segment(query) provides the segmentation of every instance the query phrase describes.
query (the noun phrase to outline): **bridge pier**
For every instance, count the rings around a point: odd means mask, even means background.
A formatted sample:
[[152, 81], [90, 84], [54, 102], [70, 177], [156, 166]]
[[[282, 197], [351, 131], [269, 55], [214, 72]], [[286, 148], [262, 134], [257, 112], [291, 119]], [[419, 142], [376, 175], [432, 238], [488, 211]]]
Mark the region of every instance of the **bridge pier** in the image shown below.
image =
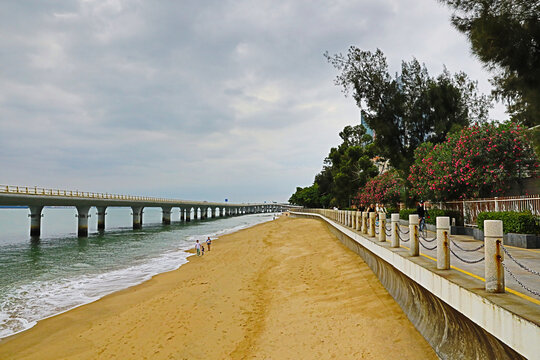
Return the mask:
[[190, 222], [191, 220], [191, 208], [187, 209], [186, 208], [185, 216], [185, 220], [186, 222]]
[[211, 211], [211, 217], [214, 218], [216, 217], [216, 214], [217, 208], [212, 208]]
[[40, 228], [42, 213], [43, 206], [29, 206], [30, 213], [29, 216], [31, 220], [30, 229], [30, 236], [33, 237], [39, 237], [40, 235]]
[[198, 208], [194, 208], [194, 217], [193, 215], [194, 220], [197, 220], [198, 218]]
[[183, 222], [185, 219], [185, 212], [184, 214], [185, 209], [181, 208], [180, 209], [180, 222]]
[[142, 214], [143, 208], [141, 207], [132, 207], [133, 221], [133, 229], [142, 229]]
[[201, 207], [201, 219], [203, 220], [207, 219], [208, 212], [208, 208], [207, 208], [202, 209]]
[[171, 223], [171, 208], [169, 207], [162, 207], [162, 224], [166, 225], [170, 225]]
[[78, 218], [78, 237], [87, 237], [88, 235], [88, 222], [90, 206], [76, 206], [78, 214], [77, 216]]
[[106, 211], [107, 207], [102, 206], [98, 206], [100, 207], [97, 207], [97, 217], [98, 215], [97, 227], [98, 231], [103, 231], [105, 228], [105, 219]]

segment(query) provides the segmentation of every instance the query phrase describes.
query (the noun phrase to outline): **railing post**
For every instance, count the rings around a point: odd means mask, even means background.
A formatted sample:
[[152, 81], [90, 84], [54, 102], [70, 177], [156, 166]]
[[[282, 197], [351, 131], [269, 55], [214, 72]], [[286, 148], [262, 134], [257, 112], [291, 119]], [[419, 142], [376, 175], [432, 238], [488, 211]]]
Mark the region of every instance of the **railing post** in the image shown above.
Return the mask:
[[360, 211], [356, 211], [356, 225], [355, 230], [359, 231], [361, 227], [361, 213]]
[[416, 214], [413, 214], [409, 215], [409, 230], [410, 246], [410, 250], [409, 252], [410, 256], [419, 256], [419, 247], [418, 230], [419, 216]]
[[450, 246], [449, 242], [450, 226], [450, 217], [436, 217], [437, 241], [437, 269], [444, 270], [450, 269]]
[[484, 227], [485, 259], [485, 291], [493, 293], [505, 293], [505, 288], [504, 269], [502, 264], [504, 255], [502, 250], [503, 240], [503, 222], [500, 220], [484, 220]]
[[367, 234], [368, 230], [367, 227], [367, 222], [368, 212], [364, 212], [366, 211], [362, 212], [362, 220], [361, 231], [363, 234]]
[[382, 212], [380, 212], [379, 215], [379, 235], [378, 237], [379, 241], [383, 242], [386, 241], [386, 213]]
[[397, 248], [400, 246], [399, 233], [398, 234], [399, 228], [399, 213], [395, 213], [391, 214], [391, 232], [392, 230], [391, 247], [393, 248]]
[[375, 212], [370, 212], [369, 215], [369, 219], [368, 236], [371, 237], [375, 237], [375, 225], [377, 213]]

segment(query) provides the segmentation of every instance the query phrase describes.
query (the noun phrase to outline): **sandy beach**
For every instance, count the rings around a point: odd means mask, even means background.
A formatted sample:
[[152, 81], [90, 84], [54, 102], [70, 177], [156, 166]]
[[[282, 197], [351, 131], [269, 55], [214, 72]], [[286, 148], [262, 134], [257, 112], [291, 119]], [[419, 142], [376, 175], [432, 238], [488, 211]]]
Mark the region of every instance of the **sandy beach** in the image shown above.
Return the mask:
[[0, 341], [0, 359], [438, 359], [433, 350], [413, 326], [361, 258], [346, 248], [330, 233], [325, 224], [317, 220], [283, 218], [224, 236], [213, 242], [211, 251], [201, 257], [191, 256], [189, 262], [175, 271], [159, 275], [140, 285], [107, 296], [95, 302], [39, 322], [34, 328]]

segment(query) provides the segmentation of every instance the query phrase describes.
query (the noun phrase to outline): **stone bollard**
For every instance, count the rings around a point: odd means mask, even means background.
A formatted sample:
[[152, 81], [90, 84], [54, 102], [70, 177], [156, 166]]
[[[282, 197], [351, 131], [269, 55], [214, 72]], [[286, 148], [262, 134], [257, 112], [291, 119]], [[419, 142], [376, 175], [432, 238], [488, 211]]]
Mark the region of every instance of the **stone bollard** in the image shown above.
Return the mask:
[[368, 213], [366, 212], [362, 212], [362, 218], [361, 231], [363, 234], [367, 234], [368, 229], [367, 228], [367, 219]]
[[373, 237], [375, 237], [375, 226], [377, 213], [375, 212], [370, 212], [369, 215], [369, 221], [368, 232], [368, 236]]
[[484, 220], [484, 227], [485, 259], [485, 291], [493, 293], [504, 293], [505, 291], [504, 269], [502, 263], [504, 259], [502, 247], [503, 243], [503, 222], [500, 220]]
[[410, 246], [410, 250], [409, 252], [410, 256], [419, 256], [419, 245], [418, 230], [419, 216], [416, 214], [413, 214], [409, 215], [409, 230]]
[[450, 269], [450, 246], [449, 242], [450, 226], [450, 217], [436, 217], [437, 241], [437, 269], [446, 270]]
[[358, 211], [356, 213], [356, 230], [359, 231], [361, 227], [361, 213], [362, 212]]
[[378, 240], [382, 242], [386, 241], [386, 213], [382, 212], [381, 212], [379, 214], [379, 233]]
[[391, 247], [396, 248], [400, 247], [399, 233], [398, 235], [399, 227], [399, 213], [395, 213], [391, 214], [391, 228], [392, 234], [391, 243]]
[[352, 221], [352, 211], [347, 211], [347, 226], [350, 227], [351, 227]]

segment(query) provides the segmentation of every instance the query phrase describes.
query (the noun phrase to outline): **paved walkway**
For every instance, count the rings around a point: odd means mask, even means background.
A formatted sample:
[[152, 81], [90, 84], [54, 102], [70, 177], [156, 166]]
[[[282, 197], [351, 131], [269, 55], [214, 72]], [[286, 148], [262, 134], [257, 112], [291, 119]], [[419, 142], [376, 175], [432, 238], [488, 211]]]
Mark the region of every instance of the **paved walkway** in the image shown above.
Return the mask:
[[[505, 245], [505, 247], [513, 258], [519, 263], [525, 267], [537, 273], [537, 275], [522, 268], [508, 256], [505, 253], [504, 263], [508, 269], [517, 279], [517, 281], [505, 270], [505, 283], [507, 291], [515, 294], [536, 304], [540, 305], [540, 249], [526, 249]], [[484, 242], [477, 240], [470, 236], [460, 235], [450, 235], [451, 242], [450, 246], [453, 252], [462, 259], [469, 261], [474, 261], [484, 257], [484, 247], [472, 252], [461, 250], [458, 246], [465, 250], [478, 249]], [[472, 277], [485, 281], [484, 277], [485, 265], [484, 261], [472, 264], [464, 262], [451, 253], [450, 263], [452, 268]], [[428, 249], [436, 246], [436, 241], [429, 241], [436, 237], [436, 233], [428, 230], [425, 239], [420, 238], [420, 255], [432, 260], [436, 263], [437, 253], [436, 248], [432, 250]], [[408, 242], [400, 242], [402, 248], [409, 248]], [[403, 232], [408, 232], [408, 226], [399, 225]], [[408, 239], [409, 234], [399, 233], [403, 239]], [[534, 292], [529, 291], [523, 287], [526, 287]], [[518, 284], [519, 280], [523, 285]]]

